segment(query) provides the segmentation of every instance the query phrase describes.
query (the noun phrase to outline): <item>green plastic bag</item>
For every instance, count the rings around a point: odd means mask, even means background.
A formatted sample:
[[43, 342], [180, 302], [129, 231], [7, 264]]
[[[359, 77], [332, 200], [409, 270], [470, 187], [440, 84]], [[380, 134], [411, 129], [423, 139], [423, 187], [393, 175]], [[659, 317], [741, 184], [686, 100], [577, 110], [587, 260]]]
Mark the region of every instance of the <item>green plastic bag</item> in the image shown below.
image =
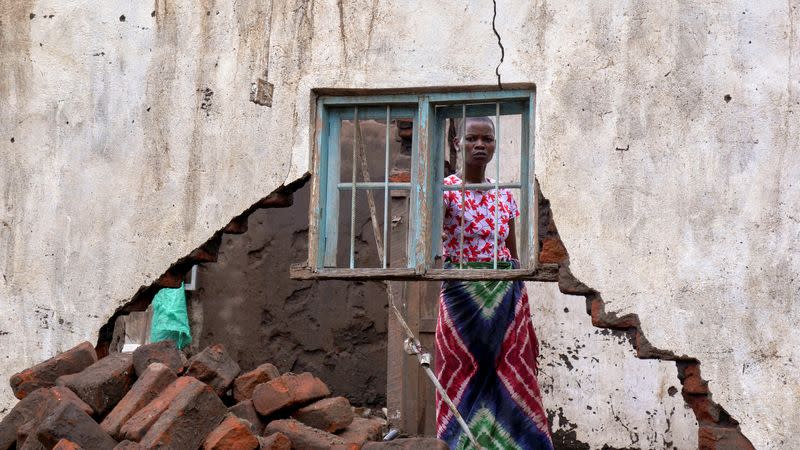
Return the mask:
[[183, 283], [180, 288], [162, 288], [155, 296], [152, 302], [153, 310], [153, 316], [151, 328], [151, 342], [157, 342], [165, 340], [170, 340], [174, 341], [179, 349], [181, 349], [192, 342], [189, 326], [185, 292]]

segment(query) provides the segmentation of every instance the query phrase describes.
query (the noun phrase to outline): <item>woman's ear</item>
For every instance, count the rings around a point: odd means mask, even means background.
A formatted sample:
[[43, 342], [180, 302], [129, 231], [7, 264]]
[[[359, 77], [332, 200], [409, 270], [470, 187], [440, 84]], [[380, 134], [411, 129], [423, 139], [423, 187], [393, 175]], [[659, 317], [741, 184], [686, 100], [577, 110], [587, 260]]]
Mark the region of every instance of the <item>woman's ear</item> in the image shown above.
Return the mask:
[[460, 138], [457, 134], [456, 136], [454, 136], [452, 140], [452, 144], [454, 148], [460, 151], [461, 149], [460, 142]]

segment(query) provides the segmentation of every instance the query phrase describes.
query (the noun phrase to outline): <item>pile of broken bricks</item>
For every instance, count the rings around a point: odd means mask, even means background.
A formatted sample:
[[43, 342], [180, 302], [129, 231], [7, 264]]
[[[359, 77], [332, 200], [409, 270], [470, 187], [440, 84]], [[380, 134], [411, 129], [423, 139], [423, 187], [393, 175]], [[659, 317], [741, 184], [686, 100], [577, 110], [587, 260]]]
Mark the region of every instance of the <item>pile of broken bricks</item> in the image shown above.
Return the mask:
[[414, 438], [377, 442], [385, 431], [386, 421], [381, 418], [357, 416], [346, 397], [333, 397], [324, 382], [310, 373], [281, 373], [268, 362], [244, 374], [221, 345], [210, 346], [188, 360], [170, 340], [141, 346], [131, 353], [115, 353], [98, 360], [94, 347], [88, 341], [11, 377], [11, 387], [19, 401], [0, 423], [0, 450], [83, 449], [87, 450], [136, 449], [274, 449], [374, 449], [448, 449], [444, 443], [435, 439]]

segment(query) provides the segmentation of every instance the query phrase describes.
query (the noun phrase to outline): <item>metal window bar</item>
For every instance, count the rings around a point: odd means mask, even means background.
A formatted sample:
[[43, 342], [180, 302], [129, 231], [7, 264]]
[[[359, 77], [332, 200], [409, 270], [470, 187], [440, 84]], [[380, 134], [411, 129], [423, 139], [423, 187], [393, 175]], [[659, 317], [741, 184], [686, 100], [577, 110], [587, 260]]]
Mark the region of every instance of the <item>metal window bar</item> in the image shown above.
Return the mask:
[[494, 197], [495, 201], [494, 214], [494, 248], [493, 269], [497, 270], [498, 262], [498, 245], [499, 223], [499, 200], [500, 192], [499, 188], [500, 170], [500, 103], [496, 101], [496, 114], [495, 147], [495, 155], [494, 153], [496, 171]]
[[387, 263], [388, 259], [387, 248], [389, 223], [388, 219], [389, 199], [389, 166], [390, 146], [389, 142], [390, 136], [390, 111], [391, 105], [386, 105], [386, 120], [385, 143], [385, 163], [384, 186], [384, 209], [383, 224], [384, 228], [383, 233], [383, 252], [382, 267], [387, 269]]
[[[350, 239], [350, 262], [349, 266], [351, 269], [355, 268], [355, 221], [356, 199], [356, 189], [353, 188], [351, 196], [351, 208]], [[357, 134], [354, 133], [353, 141], [352, 158], [351, 162], [352, 166], [352, 184], [355, 185], [357, 180], [357, 165], [356, 161], [357, 157], [358, 139]], [[358, 106], [354, 106], [354, 126], [358, 127]]]
[[466, 123], [466, 104], [462, 104], [462, 121], [461, 126], [462, 130], [460, 138], [460, 149], [461, 185], [460, 225], [459, 252], [459, 269], [463, 269], [463, 262], [464, 250], [463, 246], [464, 236], [465, 197], [466, 189], [465, 159], [466, 153], [465, 145]]
[[[411, 190], [411, 183], [401, 182], [390, 182], [386, 181], [372, 182], [364, 182], [350, 183], [342, 182], [338, 183], [337, 186], [339, 190], [349, 190], [353, 189], [362, 190], [370, 190], [383, 189], [387, 186], [391, 190]], [[519, 185], [515, 186], [519, 188]]]

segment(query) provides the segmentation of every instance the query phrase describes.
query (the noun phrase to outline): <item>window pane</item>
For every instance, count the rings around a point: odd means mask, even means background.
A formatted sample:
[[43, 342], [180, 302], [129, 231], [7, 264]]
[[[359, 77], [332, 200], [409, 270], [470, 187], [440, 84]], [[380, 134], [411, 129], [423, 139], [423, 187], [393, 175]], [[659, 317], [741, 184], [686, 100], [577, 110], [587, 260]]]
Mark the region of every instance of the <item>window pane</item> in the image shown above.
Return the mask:
[[[339, 182], [339, 224], [336, 257], [337, 267], [346, 268], [351, 267], [351, 253], [353, 268], [383, 268], [382, 255], [385, 249], [388, 256], [386, 267], [407, 267], [406, 251], [409, 210], [408, 191], [391, 185], [387, 191], [384, 184], [387, 179], [391, 183], [410, 183], [410, 175], [413, 122], [410, 117], [398, 117], [392, 111], [387, 134], [386, 108], [368, 107], [358, 110], [358, 126], [353, 119], [354, 108], [349, 108], [340, 123], [339, 147], [340, 157]], [[373, 183], [369, 185], [357, 186], [353, 195], [354, 167], [356, 184]], [[390, 223], [389, 229], [385, 231], [384, 222]], [[377, 228], [373, 227], [373, 214]], [[355, 201], [355, 215], [352, 207]]]

